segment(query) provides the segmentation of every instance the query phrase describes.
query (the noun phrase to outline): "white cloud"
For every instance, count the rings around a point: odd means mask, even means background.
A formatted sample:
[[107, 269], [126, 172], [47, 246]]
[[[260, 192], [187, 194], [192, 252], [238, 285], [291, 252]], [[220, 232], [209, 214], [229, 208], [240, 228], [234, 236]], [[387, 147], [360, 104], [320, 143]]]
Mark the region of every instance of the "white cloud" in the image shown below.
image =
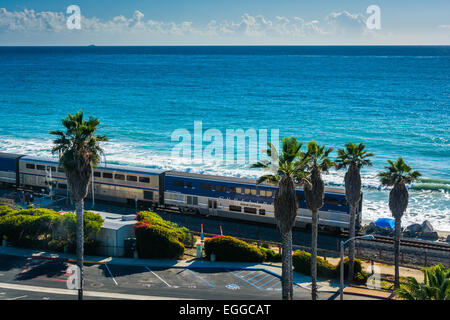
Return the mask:
[[366, 25], [366, 18], [361, 14], [352, 14], [346, 11], [338, 13], [334, 12], [328, 15], [325, 19], [326, 23], [327, 23], [329, 28], [330, 28], [329, 32], [339, 34], [355, 34], [355, 33], [359, 34], [363, 33], [367, 30]]
[[[315, 20], [307, 21], [300, 17], [275, 16], [271, 18], [260, 15], [243, 14], [240, 18], [233, 21], [226, 20], [222, 21], [211, 20], [204, 26], [195, 25], [192, 21], [175, 22], [171, 21], [159, 21], [146, 17], [143, 12], [136, 10], [131, 17], [121, 15], [105, 21], [94, 17], [88, 17], [82, 16], [81, 22], [82, 30], [68, 30], [66, 26], [66, 15], [61, 12], [35, 12], [34, 10], [10, 11], [0, 7], [0, 42], [8, 44], [50, 44], [73, 45], [90, 43], [103, 44], [130, 44], [142, 45], [149, 44], [231, 44], [236, 43], [251, 44], [255, 43], [270, 44], [281, 44], [322, 43], [337, 44], [342, 43], [381, 42], [390, 38], [389, 32], [368, 30], [365, 24], [367, 18], [360, 13], [354, 14], [345, 11], [331, 13], [321, 20]], [[447, 34], [450, 26], [442, 25], [437, 28]]]

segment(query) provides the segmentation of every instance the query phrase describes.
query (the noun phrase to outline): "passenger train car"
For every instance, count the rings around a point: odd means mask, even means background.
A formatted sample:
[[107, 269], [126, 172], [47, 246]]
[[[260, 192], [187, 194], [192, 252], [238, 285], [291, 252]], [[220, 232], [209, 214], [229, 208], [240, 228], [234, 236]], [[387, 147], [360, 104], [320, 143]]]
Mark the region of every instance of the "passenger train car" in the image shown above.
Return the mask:
[[[101, 165], [93, 169], [94, 199], [134, 204], [136, 200], [141, 204], [154, 208], [176, 208], [183, 212], [190, 212], [248, 221], [275, 224], [274, 213], [274, 197], [277, 187], [269, 184], [256, 184], [256, 180], [181, 172], [167, 171], [127, 166], [111, 165]], [[0, 183], [5, 185], [38, 190], [44, 189], [55, 194], [70, 195], [64, 171], [55, 160], [15, 154], [0, 153]], [[325, 188], [325, 194], [324, 205], [319, 212], [319, 228], [342, 231], [348, 228], [349, 220], [349, 207], [346, 201], [344, 189]], [[303, 189], [296, 188], [299, 207], [296, 226], [307, 227], [311, 224], [311, 212], [307, 209]], [[361, 200], [357, 218], [357, 225], [361, 224]], [[92, 198], [92, 184], [89, 188], [88, 198]]]

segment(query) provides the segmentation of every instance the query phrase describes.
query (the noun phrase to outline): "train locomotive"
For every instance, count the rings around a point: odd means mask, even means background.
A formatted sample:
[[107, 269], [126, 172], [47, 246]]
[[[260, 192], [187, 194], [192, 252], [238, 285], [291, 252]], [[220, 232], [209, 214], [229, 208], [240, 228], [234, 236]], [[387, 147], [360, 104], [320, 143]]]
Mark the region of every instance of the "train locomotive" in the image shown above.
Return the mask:
[[[90, 184], [88, 198], [92, 198], [92, 192], [95, 199], [122, 203], [137, 204], [154, 209], [173, 208], [185, 213], [194, 213], [210, 216], [214, 216], [237, 220], [271, 224], [276, 224], [274, 217], [274, 198], [277, 187], [270, 184], [257, 184], [256, 180], [240, 178], [143, 168], [108, 164], [99, 166], [93, 169], [93, 183]], [[64, 171], [58, 164], [57, 160], [16, 154], [0, 153], [0, 184], [5, 186], [42, 191], [43, 189], [52, 194], [70, 196], [70, 192]], [[319, 213], [319, 228], [340, 232], [347, 230], [349, 225], [349, 209], [345, 196], [345, 190], [326, 187], [325, 192], [324, 204]], [[304, 194], [302, 188], [296, 188], [299, 208], [296, 223], [297, 227], [309, 227], [311, 223], [311, 211], [307, 209]], [[357, 226], [361, 224], [362, 200], [357, 211]]]

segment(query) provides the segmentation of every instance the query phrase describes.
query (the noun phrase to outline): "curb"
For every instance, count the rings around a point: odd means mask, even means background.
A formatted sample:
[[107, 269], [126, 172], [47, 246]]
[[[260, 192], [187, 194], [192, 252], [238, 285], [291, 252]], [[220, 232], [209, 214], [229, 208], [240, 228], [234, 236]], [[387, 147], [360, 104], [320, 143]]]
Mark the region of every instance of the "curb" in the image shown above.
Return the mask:
[[388, 300], [393, 300], [392, 298], [388, 297], [383, 297], [375, 295], [362, 293], [350, 292], [345, 292], [345, 289], [344, 291], [344, 295], [353, 295], [367, 297], [379, 299]]
[[[52, 257], [37, 255], [32, 255], [28, 258], [34, 259], [51, 260], [56, 261], [71, 262], [76, 263], [77, 261], [76, 259], [68, 258], [56, 257]], [[83, 263], [94, 264], [105, 264], [108, 262], [100, 261], [84, 260]]]

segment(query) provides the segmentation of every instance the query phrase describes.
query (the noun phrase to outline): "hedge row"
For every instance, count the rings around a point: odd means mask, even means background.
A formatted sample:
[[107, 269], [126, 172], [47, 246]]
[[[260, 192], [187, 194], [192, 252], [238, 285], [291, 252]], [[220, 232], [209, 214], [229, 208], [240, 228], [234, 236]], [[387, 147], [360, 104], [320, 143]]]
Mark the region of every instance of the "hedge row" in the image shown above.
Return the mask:
[[272, 250], [264, 248], [258, 248], [245, 242], [230, 236], [216, 236], [205, 241], [205, 255], [207, 259], [210, 259], [212, 253], [214, 253], [217, 261], [235, 261], [252, 262], [275, 261], [279, 261], [279, 255]]
[[183, 257], [185, 246], [193, 246], [194, 237], [187, 228], [181, 228], [175, 223], [162, 219], [159, 215], [154, 212], [142, 211], [137, 214], [136, 219], [138, 221], [135, 226], [136, 244], [136, 248], [140, 258], [160, 258], [177, 259]]
[[[19, 210], [15, 210], [5, 205], [0, 205], [0, 236], [7, 239], [8, 243], [13, 246], [40, 249], [48, 249], [58, 251], [63, 251], [66, 246], [69, 252], [74, 252], [76, 245], [76, 214], [71, 212], [62, 214], [50, 209], [40, 208], [31, 208]], [[103, 220], [100, 215], [88, 211], [84, 211], [84, 229], [86, 252], [89, 253], [93, 251], [95, 246], [95, 241], [92, 239], [100, 230]]]
[[[311, 275], [311, 254], [307, 252], [298, 250], [294, 253], [293, 258], [293, 266], [295, 271], [307, 275]], [[319, 277], [334, 278], [340, 278], [340, 264], [336, 265], [332, 264], [320, 257], [317, 257], [317, 274]], [[354, 259], [354, 281], [361, 283], [365, 283], [369, 275], [363, 271], [361, 261], [358, 259]], [[349, 262], [348, 258], [344, 258], [344, 274], [346, 278], [348, 272]]]

